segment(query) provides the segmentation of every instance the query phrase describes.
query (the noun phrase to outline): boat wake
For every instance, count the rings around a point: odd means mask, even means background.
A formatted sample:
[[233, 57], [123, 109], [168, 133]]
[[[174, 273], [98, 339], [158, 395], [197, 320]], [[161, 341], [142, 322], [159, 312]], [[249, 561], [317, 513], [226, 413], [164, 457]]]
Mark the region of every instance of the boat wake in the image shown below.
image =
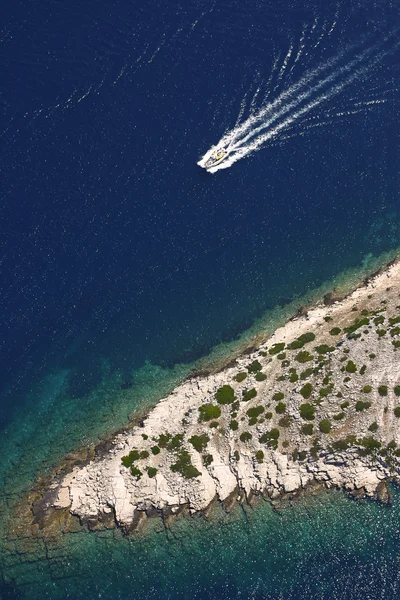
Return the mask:
[[[354, 81], [363, 77], [390, 52], [384, 45], [390, 38], [386, 38], [369, 47], [357, 50], [355, 46], [350, 46], [338, 55], [306, 73], [296, 82], [286, 88], [272, 101], [268, 100], [268, 91], [263, 105], [255, 112], [252, 103], [250, 116], [243, 121], [243, 105], [235, 126], [224, 134], [220, 141], [207, 151], [197, 164], [212, 173], [231, 167], [234, 163], [264, 147], [293, 136], [289, 134], [296, 124], [297, 135], [316, 126], [320, 126], [328, 122], [311, 123], [315, 109], [338, 95]], [[304, 41], [301, 40], [300, 48], [293, 60], [293, 46], [290, 47], [277, 76], [278, 86], [286, 71], [291, 74], [299, 58], [299, 53], [304, 52]], [[349, 109], [335, 113], [336, 117], [353, 114], [377, 104], [385, 102], [385, 98], [356, 104]], [[334, 115], [330, 110], [321, 116], [331, 119]], [[301, 132], [297, 126], [302, 123]], [[276, 59], [274, 69], [278, 64]], [[293, 63], [290, 67], [291, 56]], [[258, 88], [255, 95], [259, 94]]]

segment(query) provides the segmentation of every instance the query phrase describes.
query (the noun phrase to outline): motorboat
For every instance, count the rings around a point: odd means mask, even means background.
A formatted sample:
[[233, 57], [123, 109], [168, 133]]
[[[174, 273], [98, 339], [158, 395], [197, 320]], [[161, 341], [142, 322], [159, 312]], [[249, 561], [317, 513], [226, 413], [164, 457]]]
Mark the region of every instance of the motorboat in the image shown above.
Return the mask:
[[225, 148], [221, 148], [214, 151], [204, 164], [204, 168], [209, 168], [215, 166], [221, 162], [226, 157], [228, 153], [226, 149]]

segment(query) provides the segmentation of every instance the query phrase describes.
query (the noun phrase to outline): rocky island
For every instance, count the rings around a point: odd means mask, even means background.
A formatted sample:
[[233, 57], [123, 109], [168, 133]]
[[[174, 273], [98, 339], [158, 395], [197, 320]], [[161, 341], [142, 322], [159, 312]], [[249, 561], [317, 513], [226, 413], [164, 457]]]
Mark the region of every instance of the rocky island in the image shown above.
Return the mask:
[[314, 482], [345, 489], [354, 496], [371, 496], [388, 502], [387, 480], [400, 479], [400, 262], [395, 262], [344, 299], [327, 296], [323, 305], [301, 311], [257, 348], [243, 354], [221, 371], [189, 378], [155, 406], [137, 425], [115, 435], [101, 452], [53, 480], [36, 503], [35, 519], [40, 512], [41, 526], [46, 528], [46, 515], [62, 510], [95, 529], [111, 522], [128, 531], [133, 529], [148, 515], [178, 513], [183, 507], [193, 511], [205, 510], [215, 499], [222, 501], [242, 500], [258, 493], [275, 500], [284, 494], [296, 494]]

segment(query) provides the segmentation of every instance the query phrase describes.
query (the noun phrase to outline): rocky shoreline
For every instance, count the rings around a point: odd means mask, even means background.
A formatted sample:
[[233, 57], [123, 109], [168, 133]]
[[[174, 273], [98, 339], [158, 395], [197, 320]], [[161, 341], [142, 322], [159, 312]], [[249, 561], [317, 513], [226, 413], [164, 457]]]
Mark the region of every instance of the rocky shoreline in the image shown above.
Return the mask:
[[102, 444], [103, 448], [52, 481], [35, 502], [34, 519], [44, 531], [57, 514], [65, 513], [94, 529], [118, 525], [127, 532], [136, 528], [150, 515], [178, 515], [182, 510], [205, 511], [215, 499], [228, 504], [259, 494], [276, 501], [284, 495], [295, 495], [315, 484], [343, 488], [355, 497], [366, 496], [389, 502], [386, 481], [399, 481], [400, 351], [400, 262], [394, 262], [344, 299], [330, 298], [322, 305], [302, 311], [257, 348], [252, 348], [218, 372], [191, 376], [131, 428], [121, 431]]

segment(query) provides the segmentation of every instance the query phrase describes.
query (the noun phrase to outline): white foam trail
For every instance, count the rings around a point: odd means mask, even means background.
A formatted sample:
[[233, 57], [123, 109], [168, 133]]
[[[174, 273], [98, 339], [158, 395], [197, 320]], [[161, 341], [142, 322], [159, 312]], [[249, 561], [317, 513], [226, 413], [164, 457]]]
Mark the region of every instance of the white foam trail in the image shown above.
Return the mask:
[[265, 128], [269, 126], [274, 122], [304, 101], [311, 97], [311, 96], [330, 83], [334, 82], [339, 77], [350, 71], [366, 57], [372, 50], [367, 50], [358, 57], [346, 65], [342, 67], [323, 79], [313, 87], [299, 95], [292, 101], [282, 107], [282, 109], [272, 114], [271, 118], [255, 129], [251, 130], [249, 134], [240, 140], [241, 145], [256, 135]]
[[308, 28], [306, 23], [303, 27], [303, 28], [299, 43], [299, 47], [296, 55], [292, 65], [289, 71], [289, 75], [292, 74], [292, 73], [304, 50], [306, 45], [305, 40], [306, 35], [307, 31]]
[[[381, 52], [371, 59], [371, 55], [379, 48], [378, 43], [360, 53], [351, 61], [341, 66], [337, 66], [343, 56], [335, 58], [313, 71], [283, 93], [273, 102], [236, 128], [224, 135], [221, 141], [207, 153], [198, 163], [203, 166], [215, 148], [227, 148], [229, 154], [221, 163], [208, 169], [211, 173], [227, 168], [245, 156], [253, 152], [275, 138], [282, 130], [288, 130], [305, 115], [320, 105], [338, 94], [355, 80], [368, 71], [385, 54]], [[317, 76], [333, 67], [332, 72], [310, 86]], [[372, 99], [369, 103], [363, 102], [365, 106], [381, 103]], [[337, 116], [345, 116], [345, 111]], [[366, 65], [362, 65], [363, 61], [367, 61]]]

